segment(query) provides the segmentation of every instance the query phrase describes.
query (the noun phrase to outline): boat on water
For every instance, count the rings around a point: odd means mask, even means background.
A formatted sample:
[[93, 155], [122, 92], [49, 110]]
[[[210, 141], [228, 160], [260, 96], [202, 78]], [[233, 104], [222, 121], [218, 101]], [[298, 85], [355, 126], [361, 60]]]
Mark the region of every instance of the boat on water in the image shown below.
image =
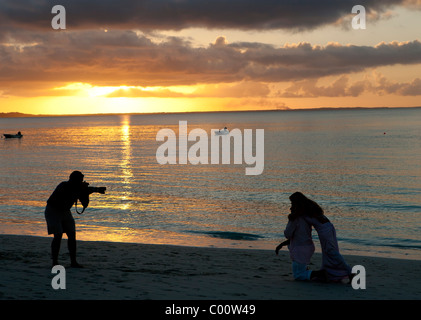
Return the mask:
[[215, 131], [215, 134], [218, 135], [228, 135], [229, 133], [229, 131], [226, 126], [224, 129], [220, 129]]
[[22, 132], [18, 132], [17, 134], [3, 134], [6, 139], [13, 138], [21, 138], [24, 136], [20, 133]]

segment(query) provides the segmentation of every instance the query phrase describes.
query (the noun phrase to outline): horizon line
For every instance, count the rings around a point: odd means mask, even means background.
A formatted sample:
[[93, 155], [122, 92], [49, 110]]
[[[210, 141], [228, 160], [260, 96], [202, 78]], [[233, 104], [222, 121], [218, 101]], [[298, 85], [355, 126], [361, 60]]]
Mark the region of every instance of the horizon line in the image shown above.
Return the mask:
[[215, 113], [222, 113], [245, 112], [272, 112], [305, 111], [347, 110], [352, 110], [359, 109], [357, 110], [366, 109], [370, 110], [377, 109], [404, 109], [421, 108], [421, 106], [409, 106], [405, 107], [330, 107], [308, 108], [288, 108], [288, 107], [281, 109], [267, 109], [261, 110], [257, 109], [245, 110], [235, 110], [203, 111], [196, 111], [164, 112], [143, 112], [111, 113], [97, 113], [75, 114], [35, 114], [16, 112], [0, 112], [0, 118], [13, 118], [36, 117], [57, 117], [80, 116], [96, 116], [129, 115], [157, 115], [174, 114]]

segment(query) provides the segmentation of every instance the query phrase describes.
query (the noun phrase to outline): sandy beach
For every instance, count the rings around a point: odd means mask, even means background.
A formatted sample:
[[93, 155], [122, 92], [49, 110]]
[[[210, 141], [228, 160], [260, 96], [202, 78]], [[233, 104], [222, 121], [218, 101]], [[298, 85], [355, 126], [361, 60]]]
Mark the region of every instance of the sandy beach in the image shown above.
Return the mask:
[[[67, 239], [63, 239], [60, 260], [66, 271], [66, 289], [53, 290], [51, 283], [53, 278], [49, 251], [51, 239], [46, 237], [0, 235], [0, 299], [5, 300], [196, 300], [293, 300], [301, 299], [315, 300], [418, 300], [421, 296], [421, 261], [357, 256], [344, 256], [351, 266], [362, 265], [366, 270], [366, 289], [354, 290], [349, 283], [330, 283], [302, 282], [293, 280], [288, 252], [284, 250], [277, 257], [273, 251], [265, 250], [227, 249], [105, 242], [78, 241], [78, 261], [83, 265], [83, 269], [70, 268], [67, 250]], [[317, 269], [320, 265], [321, 255], [316, 253], [313, 257], [311, 268]]]

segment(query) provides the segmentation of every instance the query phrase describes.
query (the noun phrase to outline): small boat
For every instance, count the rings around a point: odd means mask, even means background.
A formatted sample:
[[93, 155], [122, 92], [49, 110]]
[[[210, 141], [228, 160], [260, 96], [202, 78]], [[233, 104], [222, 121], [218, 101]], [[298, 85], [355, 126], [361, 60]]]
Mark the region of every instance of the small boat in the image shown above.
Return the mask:
[[22, 138], [23, 136], [20, 132], [17, 134], [3, 134], [5, 138]]
[[229, 134], [229, 131], [226, 126], [224, 129], [215, 130], [215, 134], [218, 135], [225, 135]]

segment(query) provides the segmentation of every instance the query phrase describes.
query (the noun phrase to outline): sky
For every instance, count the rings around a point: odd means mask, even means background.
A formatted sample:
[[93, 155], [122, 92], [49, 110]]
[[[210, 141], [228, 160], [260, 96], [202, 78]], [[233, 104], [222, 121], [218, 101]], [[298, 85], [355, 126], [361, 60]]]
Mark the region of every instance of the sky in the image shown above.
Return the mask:
[[[43, 114], [129, 113], [292, 109], [342, 107], [421, 107], [421, 0], [352, 0], [211, 0], [0, 0], [0, 112], [15, 112]], [[351, 12], [355, 4], [365, 8], [365, 29], [353, 28], [352, 21], [361, 24], [362, 12]], [[54, 5], [61, 5], [65, 11], [51, 13]], [[66, 29], [53, 29], [52, 20], [59, 23]]]

